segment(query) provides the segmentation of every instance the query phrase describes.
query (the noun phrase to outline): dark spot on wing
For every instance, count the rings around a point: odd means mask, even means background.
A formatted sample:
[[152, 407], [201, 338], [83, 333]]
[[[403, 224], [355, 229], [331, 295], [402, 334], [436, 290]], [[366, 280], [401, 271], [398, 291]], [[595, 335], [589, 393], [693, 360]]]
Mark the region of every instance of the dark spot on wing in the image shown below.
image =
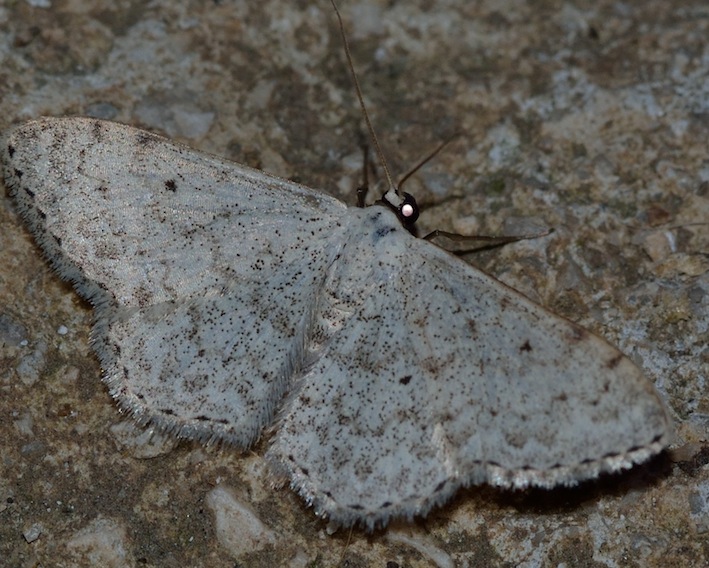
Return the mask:
[[170, 179], [166, 181], [165, 182], [165, 187], [168, 191], [175, 192], [176, 192], [176, 182], [174, 179]]
[[532, 350], [531, 344], [530, 344], [529, 340], [526, 340], [522, 345], [520, 348], [520, 351], [531, 352]]
[[403, 385], [408, 385], [412, 378], [411, 374], [407, 376], [405, 376], [399, 379], [399, 383]]
[[572, 341], [579, 342], [584, 340], [588, 337], [589, 333], [583, 328], [575, 324], [570, 326], [569, 340]]
[[101, 121], [98, 121], [98, 120], [93, 122], [92, 133], [93, 137], [98, 141], [99, 141], [103, 138], [102, 133], [102, 126]]
[[141, 146], [147, 147], [153, 144], [158, 141], [158, 137], [150, 133], [142, 131], [139, 131], [136, 135], [136, 142]]
[[610, 370], [612, 370], [616, 368], [623, 359], [625, 357], [620, 353], [619, 353], [614, 357], [606, 362], [606, 367]]
[[378, 240], [389, 234], [395, 231], [395, 227], [386, 226], [385, 227], [381, 227], [374, 233]]
[[477, 335], [477, 326], [476, 321], [472, 319], [468, 319], [467, 322], [467, 327], [472, 337], [476, 337]]
[[199, 415], [192, 418], [197, 421], [208, 422], [212, 422], [220, 424], [228, 424], [228, 420], [224, 419], [215, 419], [208, 416], [203, 415]]
[[7, 151], [8, 151], [8, 155], [11, 159], [13, 157], [15, 153], [15, 149], [13, 145], [12, 144], [8, 144]]

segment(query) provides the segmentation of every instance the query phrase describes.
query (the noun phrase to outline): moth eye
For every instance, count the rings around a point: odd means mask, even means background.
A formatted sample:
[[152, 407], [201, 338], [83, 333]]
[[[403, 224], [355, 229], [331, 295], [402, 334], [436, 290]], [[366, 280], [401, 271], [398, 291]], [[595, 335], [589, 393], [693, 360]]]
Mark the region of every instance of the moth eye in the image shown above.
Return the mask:
[[409, 225], [415, 223], [419, 216], [419, 208], [414, 197], [408, 193], [404, 193], [404, 202], [400, 205], [399, 210], [402, 220], [409, 224]]

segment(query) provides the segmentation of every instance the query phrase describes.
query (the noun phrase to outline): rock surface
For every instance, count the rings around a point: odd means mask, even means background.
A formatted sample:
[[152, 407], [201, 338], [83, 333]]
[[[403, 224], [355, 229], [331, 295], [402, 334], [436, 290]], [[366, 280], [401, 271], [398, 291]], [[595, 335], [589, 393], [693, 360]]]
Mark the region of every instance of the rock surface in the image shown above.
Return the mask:
[[[288, 488], [272, 489], [261, 460], [266, 440], [250, 455], [186, 443], [155, 445], [137, 429], [134, 442], [99, 379], [100, 369], [89, 348], [90, 309], [48, 268], [5, 197], [0, 208], [0, 373], [0, 555], [11, 566], [74, 566], [77, 562], [127, 566], [291, 566], [695, 566], [709, 564], [709, 392], [709, 152], [709, 10], [704, 2], [563, 3], [468, 1], [388, 3], [367, 0], [341, 5], [366, 99], [392, 170], [403, 173], [453, 132], [461, 135], [406, 185], [424, 207], [420, 230], [467, 228], [486, 235], [538, 225], [554, 227], [554, 234], [466, 258], [549, 308], [606, 337], [633, 358], [656, 384], [676, 420], [678, 451], [629, 473], [578, 488], [519, 494], [474, 487], [413, 525], [398, 524], [376, 534], [336, 532], [333, 536]], [[361, 122], [330, 2], [81, 2], [8, 2], [0, 7], [0, 128], [41, 115], [92, 115], [151, 129], [196, 147], [320, 188], [353, 204], [361, 170]], [[246, 552], [226, 546], [213, 505], [215, 486], [230, 486], [258, 520], [266, 544]]]

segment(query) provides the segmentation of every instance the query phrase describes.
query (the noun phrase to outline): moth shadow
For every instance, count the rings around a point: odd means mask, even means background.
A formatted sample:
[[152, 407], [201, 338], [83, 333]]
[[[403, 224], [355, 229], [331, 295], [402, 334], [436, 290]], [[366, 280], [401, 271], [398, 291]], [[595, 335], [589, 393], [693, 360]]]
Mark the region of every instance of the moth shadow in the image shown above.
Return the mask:
[[490, 512], [494, 509], [501, 511], [512, 510], [523, 515], [551, 516], [572, 513], [604, 497], [621, 498], [631, 492], [642, 492], [657, 486], [672, 473], [674, 462], [669, 451], [664, 451], [645, 463], [634, 466], [631, 470], [610, 474], [603, 474], [596, 479], [583, 481], [577, 485], [568, 487], [542, 488], [535, 487], [522, 490], [508, 490], [487, 486], [474, 486], [461, 491], [452, 501], [429, 517], [430, 522], [432, 516], [439, 518], [450, 516], [456, 508], [469, 501], [478, 502], [482, 511]]

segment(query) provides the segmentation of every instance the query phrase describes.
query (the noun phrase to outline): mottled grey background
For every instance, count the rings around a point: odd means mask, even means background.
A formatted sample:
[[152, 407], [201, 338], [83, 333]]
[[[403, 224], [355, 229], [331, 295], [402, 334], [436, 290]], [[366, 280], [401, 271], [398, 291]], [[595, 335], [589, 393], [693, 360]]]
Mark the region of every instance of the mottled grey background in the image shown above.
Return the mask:
[[[0, 556], [8, 566], [388, 566], [696, 566], [709, 564], [708, 374], [709, 362], [709, 8], [705, 2], [453, 1], [390, 2], [367, 0], [342, 5], [365, 97], [393, 170], [403, 172], [450, 134], [462, 134], [406, 188], [426, 207], [420, 222], [423, 231], [437, 228], [483, 234], [513, 233], [551, 225], [555, 233], [468, 259], [548, 307], [617, 343], [655, 381], [677, 424], [677, 450], [643, 468], [573, 490], [515, 494], [474, 487], [413, 525], [397, 524], [374, 534], [336, 532], [333, 536], [288, 488], [272, 489], [257, 446], [251, 454], [153, 438], [123, 422], [99, 379], [100, 371], [88, 345], [91, 316], [88, 306], [50, 271], [4, 196], [0, 201]], [[0, 3], [0, 127], [41, 115], [92, 115], [144, 127], [192, 145], [328, 191], [352, 204], [361, 169], [361, 122], [329, 2], [180, 2], [19, 0]]]

